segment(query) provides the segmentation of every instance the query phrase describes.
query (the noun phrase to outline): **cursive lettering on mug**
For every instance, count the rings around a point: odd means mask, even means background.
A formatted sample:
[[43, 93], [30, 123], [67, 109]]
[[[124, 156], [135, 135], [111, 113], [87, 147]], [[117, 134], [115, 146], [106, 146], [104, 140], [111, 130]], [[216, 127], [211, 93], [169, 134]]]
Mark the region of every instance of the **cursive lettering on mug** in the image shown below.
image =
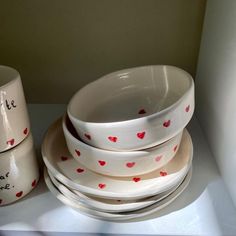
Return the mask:
[[9, 176], [10, 172], [6, 172], [5, 174], [0, 174], [0, 182], [2, 180], [6, 180]]
[[[5, 190], [10, 190], [11, 188], [11, 185], [7, 183], [8, 184], [6, 184], [2, 186], [0, 186], [0, 191]], [[13, 189], [15, 187], [13, 186], [12, 186]]]
[[15, 100], [10, 100], [10, 102], [7, 98], [5, 101], [0, 104], [2, 106], [4, 106], [9, 110], [16, 108], [17, 106], [15, 102]]
[[0, 191], [9, 190], [12, 188], [14, 188], [14, 186], [8, 183], [4, 183], [8, 178], [10, 173], [9, 171], [3, 174], [1, 172], [0, 177]]

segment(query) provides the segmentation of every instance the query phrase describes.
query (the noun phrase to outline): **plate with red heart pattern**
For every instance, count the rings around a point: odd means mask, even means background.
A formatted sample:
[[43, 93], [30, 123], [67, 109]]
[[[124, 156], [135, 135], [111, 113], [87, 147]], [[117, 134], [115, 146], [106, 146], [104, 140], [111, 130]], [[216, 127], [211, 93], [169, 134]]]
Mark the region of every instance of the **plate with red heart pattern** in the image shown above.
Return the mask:
[[47, 186], [53, 195], [64, 204], [85, 215], [98, 219], [110, 221], [122, 222], [126, 222], [126, 224], [128, 220], [143, 220], [147, 217], [153, 215], [153, 217], [158, 217], [158, 215], [161, 215], [161, 210], [166, 207], [182, 194], [185, 189], [186, 189], [190, 182], [192, 174], [192, 169], [191, 167], [186, 176], [177, 189], [163, 199], [151, 205], [141, 209], [134, 211], [130, 212], [116, 213], [111, 213], [94, 210], [87, 207], [83, 204], [79, 203], [74, 199], [64, 195], [56, 188], [51, 181], [47, 173], [47, 171], [45, 168], [44, 174], [44, 178]]
[[187, 174], [192, 162], [193, 149], [191, 137], [186, 129], [184, 130], [181, 143], [178, 151], [175, 156], [171, 161], [161, 168], [146, 174], [138, 176], [124, 177], [114, 177], [102, 175], [94, 172], [86, 168], [72, 157], [67, 148], [62, 128], [62, 119], [60, 118], [49, 128], [44, 138], [42, 146], [42, 154], [45, 165], [55, 177], [58, 180], [67, 186], [83, 193], [102, 198], [126, 200], [139, 199], [155, 195], [168, 190], [176, 185]]
[[49, 170], [47, 170], [49, 176], [51, 181], [60, 192], [66, 197], [71, 198], [80, 204], [85, 206], [85, 207], [105, 212], [117, 212], [124, 212], [137, 210], [148, 206], [158, 202], [165, 198], [177, 189], [182, 182], [183, 180], [180, 181], [177, 185], [166, 191], [162, 193], [146, 198], [138, 200], [125, 200], [105, 199], [89, 196], [86, 195], [76, 190], [71, 189], [61, 183], [51, 174]]

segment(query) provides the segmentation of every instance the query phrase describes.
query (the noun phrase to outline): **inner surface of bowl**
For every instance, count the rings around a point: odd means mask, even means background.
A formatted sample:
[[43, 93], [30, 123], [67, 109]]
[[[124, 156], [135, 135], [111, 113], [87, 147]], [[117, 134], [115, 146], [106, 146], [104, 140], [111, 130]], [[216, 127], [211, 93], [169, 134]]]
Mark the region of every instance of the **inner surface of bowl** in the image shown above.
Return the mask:
[[11, 81], [17, 78], [18, 76], [19, 78], [19, 73], [14, 69], [9, 67], [0, 65], [0, 87], [1, 87], [5, 85]]
[[99, 123], [112, 122], [116, 122], [135, 119], [156, 113], [163, 110], [172, 105], [180, 99], [191, 86], [191, 80], [186, 80], [187, 73], [178, 68], [170, 66], [147, 66], [145, 67], [133, 68], [112, 73], [103, 77], [81, 89], [72, 99], [75, 102], [70, 102], [69, 107], [69, 112], [75, 117], [82, 121]]

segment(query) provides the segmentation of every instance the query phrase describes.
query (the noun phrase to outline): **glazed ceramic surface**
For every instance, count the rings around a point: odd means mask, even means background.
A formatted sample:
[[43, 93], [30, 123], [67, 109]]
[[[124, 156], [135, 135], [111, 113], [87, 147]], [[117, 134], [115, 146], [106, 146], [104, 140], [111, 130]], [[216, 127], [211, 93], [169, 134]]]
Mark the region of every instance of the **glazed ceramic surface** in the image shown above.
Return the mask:
[[152, 148], [141, 151], [134, 151], [118, 152], [99, 149], [88, 145], [75, 136], [77, 132], [74, 132], [73, 127], [68, 119], [64, 115], [63, 122], [63, 129], [66, 141], [69, 151], [72, 155], [77, 161], [95, 172], [111, 176], [131, 176], [144, 174], [155, 170], [162, 167], [170, 161], [174, 157], [178, 150], [182, 135], [182, 131], [171, 139], [160, 145], [156, 146]]
[[14, 147], [26, 138], [29, 132], [30, 126], [28, 114], [24, 94], [21, 79], [19, 73], [15, 70], [9, 67], [3, 66], [0, 65], [0, 126], [0, 152], [7, 150]]
[[94, 172], [86, 168], [86, 167], [74, 160], [68, 151], [62, 129], [62, 120], [60, 119], [50, 127], [45, 136], [42, 147], [42, 153], [43, 159], [47, 167], [54, 176], [64, 184], [71, 188], [85, 193], [103, 198], [118, 199], [123, 200], [138, 199], [155, 195], [170, 189], [174, 186], [185, 176], [191, 165], [193, 149], [190, 135], [188, 134], [187, 130], [184, 131], [181, 143], [178, 151], [173, 159], [166, 165], [161, 168], [147, 174], [128, 177], [114, 177], [102, 175]]
[[186, 72], [176, 67], [159, 65], [160, 66], [149, 66], [133, 68], [119, 71], [109, 74], [89, 84], [77, 92], [69, 102], [67, 112], [74, 126], [82, 140], [90, 145], [103, 149], [120, 151], [144, 149], [155, 146], [168, 140], [182, 131], [191, 118], [194, 110], [194, 83], [192, 77]]
[[22, 198], [33, 189], [36, 185], [38, 181], [39, 177], [38, 165], [37, 160], [34, 149], [32, 136], [30, 133], [22, 143], [12, 149], [2, 153], [0, 153], [0, 206], [12, 203]]
[[146, 207], [155, 203], [165, 198], [174, 191], [175, 191], [182, 182], [184, 180], [182, 180], [175, 186], [169, 190], [151, 197], [138, 200], [132, 200], [130, 201], [126, 200], [121, 200], [103, 199], [90, 196], [88, 196], [78, 191], [69, 188], [61, 183], [48, 171], [48, 174], [52, 182], [61, 193], [67, 197], [73, 199], [82, 205], [86, 207], [94, 209], [99, 211], [110, 212], [124, 212], [137, 210]]
[[65, 204], [81, 213], [86, 215], [92, 217], [99, 219], [111, 221], [125, 221], [133, 219], [140, 219], [146, 216], [152, 215], [152, 214], [156, 213], [155, 216], [157, 216], [158, 211], [159, 211], [170, 204], [171, 203], [185, 190], [189, 183], [191, 179], [192, 173], [192, 172], [191, 168], [186, 177], [179, 187], [173, 192], [165, 198], [152, 205], [142, 209], [131, 212], [117, 213], [109, 213], [103, 212], [88, 208], [83, 205], [79, 203], [75, 200], [64, 195], [54, 186], [49, 177], [46, 170], [44, 174], [45, 181], [49, 189], [55, 197]]

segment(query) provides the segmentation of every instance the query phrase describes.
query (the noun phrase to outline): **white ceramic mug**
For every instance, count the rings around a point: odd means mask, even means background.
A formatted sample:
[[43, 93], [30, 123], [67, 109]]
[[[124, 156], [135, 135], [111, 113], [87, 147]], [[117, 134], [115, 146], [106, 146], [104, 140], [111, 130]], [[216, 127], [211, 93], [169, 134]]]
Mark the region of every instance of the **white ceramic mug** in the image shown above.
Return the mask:
[[38, 181], [39, 177], [39, 173], [38, 164], [33, 144], [33, 139], [31, 133], [22, 143], [11, 149], [7, 151], [0, 154], [0, 206], [6, 205], [14, 202], [23, 197], [27, 194], [33, 189], [34, 189]]
[[29, 133], [30, 129], [30, 125], [26, 103], [22, 84], [21, 80], [20, 75], [15, 69], [5, 66], [0, 65], [0, 153], [14, 147], [25, 139]]

